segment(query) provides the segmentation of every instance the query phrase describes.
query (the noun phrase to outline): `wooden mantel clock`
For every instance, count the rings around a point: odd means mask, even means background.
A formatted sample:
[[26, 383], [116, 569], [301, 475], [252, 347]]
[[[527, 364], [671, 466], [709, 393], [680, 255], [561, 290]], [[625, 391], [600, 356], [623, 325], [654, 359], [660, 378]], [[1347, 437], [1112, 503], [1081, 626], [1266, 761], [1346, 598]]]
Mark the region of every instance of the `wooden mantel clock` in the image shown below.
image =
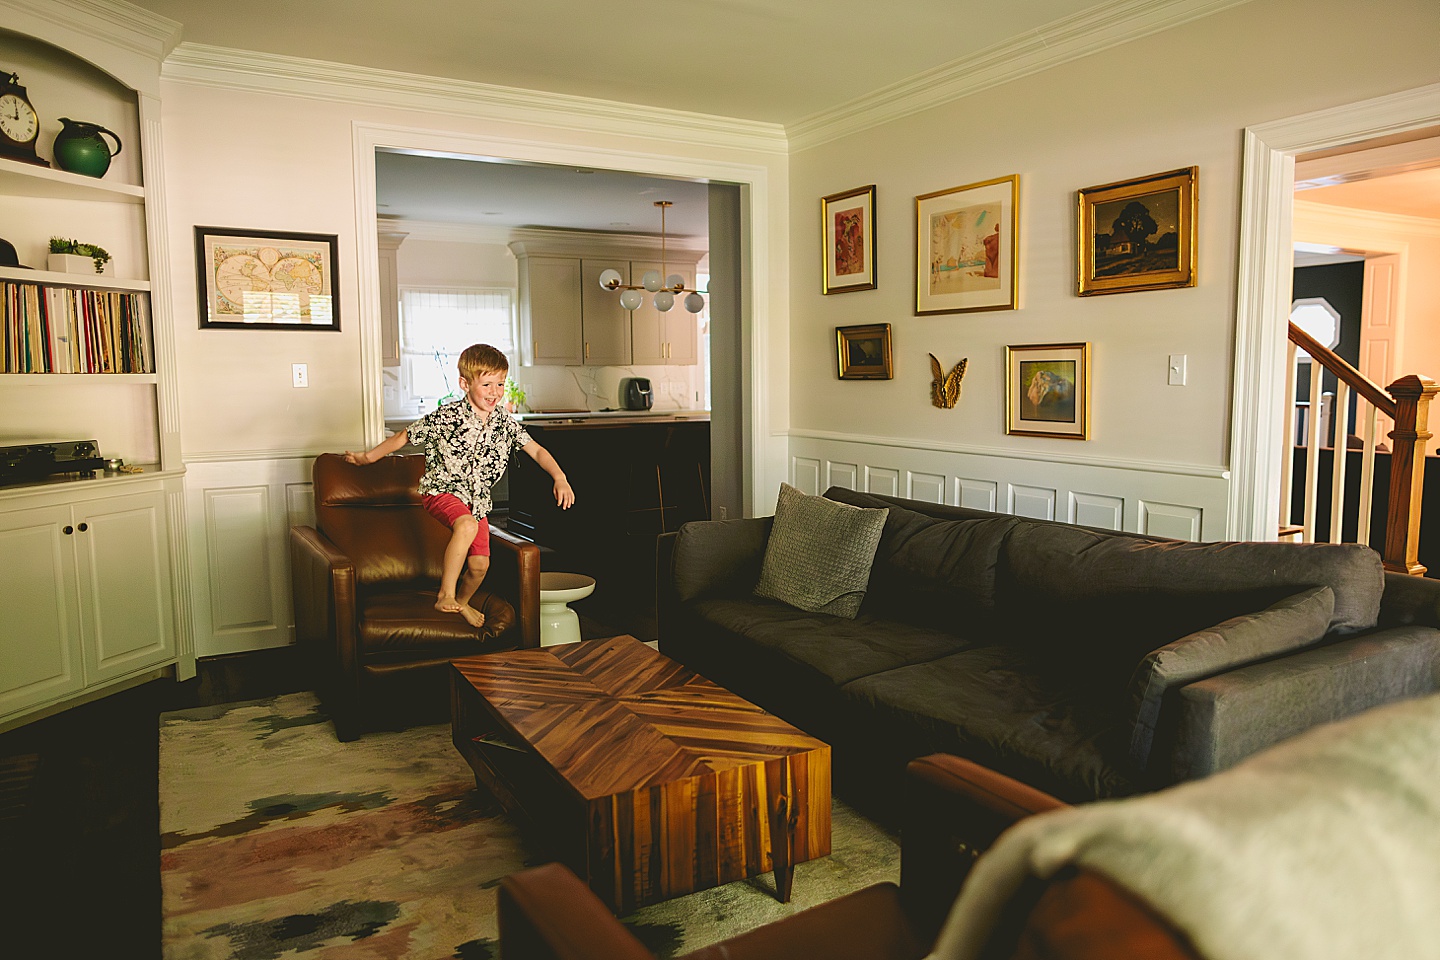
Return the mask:
[[39, 134], [39, 119], [25, 88], [18, 83], [18, 74], [12, 73], [0, 80], [0, 157], [46, 166], [48, 162], [38, 156], [35, 149]]

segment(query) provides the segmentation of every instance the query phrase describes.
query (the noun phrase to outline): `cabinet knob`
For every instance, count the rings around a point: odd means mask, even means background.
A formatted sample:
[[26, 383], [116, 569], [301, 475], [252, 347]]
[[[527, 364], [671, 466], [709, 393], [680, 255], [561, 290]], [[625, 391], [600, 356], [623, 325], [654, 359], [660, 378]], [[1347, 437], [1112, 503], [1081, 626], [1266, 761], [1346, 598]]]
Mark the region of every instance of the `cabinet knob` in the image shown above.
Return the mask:
[[79, 531], [84, 532], [88, 530], [88, 524], [82, 521], [78, 526]]
[[74, 531], [74, 527], [67, 525], [62, 528], [62, 532], [66, 535], [72, 535]]

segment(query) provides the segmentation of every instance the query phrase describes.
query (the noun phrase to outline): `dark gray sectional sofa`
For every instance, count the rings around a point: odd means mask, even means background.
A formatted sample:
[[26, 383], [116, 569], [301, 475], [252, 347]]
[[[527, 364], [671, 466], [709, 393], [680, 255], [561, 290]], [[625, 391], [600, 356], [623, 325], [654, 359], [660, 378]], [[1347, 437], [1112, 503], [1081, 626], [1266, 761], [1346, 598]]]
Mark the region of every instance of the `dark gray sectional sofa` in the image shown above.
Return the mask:
[[[754, 594], [773, 518], [693, 522], [661, 540], [658, 580], [660, 648], [664, 653], [832, 744], [837, 789], [865, 802], [894, 795], [907, 760], [939, 750], [967, 757], [1072, 802], [1130, 794], [1210, 773], [1303, 729], [1388, 701], [1440, 690], [1440, 582], [1384, 573], [1375, 551], [1356, 545], [1179, 542], [831, 488], [824, 496], [853, 506], [889, 509], [860, 614], [854, 620], [806, 612]], [[1308, 617], [1310, 634], [1295, 625]]]

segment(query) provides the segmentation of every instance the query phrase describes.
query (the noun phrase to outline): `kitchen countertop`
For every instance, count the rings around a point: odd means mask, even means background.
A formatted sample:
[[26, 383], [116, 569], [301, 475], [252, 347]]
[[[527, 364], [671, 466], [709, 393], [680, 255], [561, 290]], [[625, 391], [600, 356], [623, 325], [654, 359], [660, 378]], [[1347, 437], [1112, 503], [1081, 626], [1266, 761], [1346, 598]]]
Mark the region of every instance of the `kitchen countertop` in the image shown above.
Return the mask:
[[644, 424], [651, 423], [655, 424], [691, 421], [708, 422], [710, 418], [709, 410], [656, 410], [642, 411], [610, 410], [606, 411], [584, 411], [516, 414], [516, 419], [526, 426], [606, 426]]

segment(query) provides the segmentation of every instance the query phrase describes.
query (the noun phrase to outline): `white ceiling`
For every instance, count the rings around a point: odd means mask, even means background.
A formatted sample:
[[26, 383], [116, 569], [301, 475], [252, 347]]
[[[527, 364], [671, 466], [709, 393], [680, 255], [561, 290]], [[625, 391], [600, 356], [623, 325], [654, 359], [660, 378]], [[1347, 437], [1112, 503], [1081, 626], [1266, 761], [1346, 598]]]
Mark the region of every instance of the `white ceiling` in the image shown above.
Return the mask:
[[1045, 26], [1097, 4], [1098, 0], [749, 0], [421, 0], [291, 0], [281, 5], [222, 3], [215, 0], [131, 0], [139, 6], [182, 24], [182, 41], [747, 119], [788, 124]]
[[1433, 168], [1406, 172], [1303, 190], [1297, 193], [1298, 199], [1343, 207], [1440, 221], [1440, 165]]

